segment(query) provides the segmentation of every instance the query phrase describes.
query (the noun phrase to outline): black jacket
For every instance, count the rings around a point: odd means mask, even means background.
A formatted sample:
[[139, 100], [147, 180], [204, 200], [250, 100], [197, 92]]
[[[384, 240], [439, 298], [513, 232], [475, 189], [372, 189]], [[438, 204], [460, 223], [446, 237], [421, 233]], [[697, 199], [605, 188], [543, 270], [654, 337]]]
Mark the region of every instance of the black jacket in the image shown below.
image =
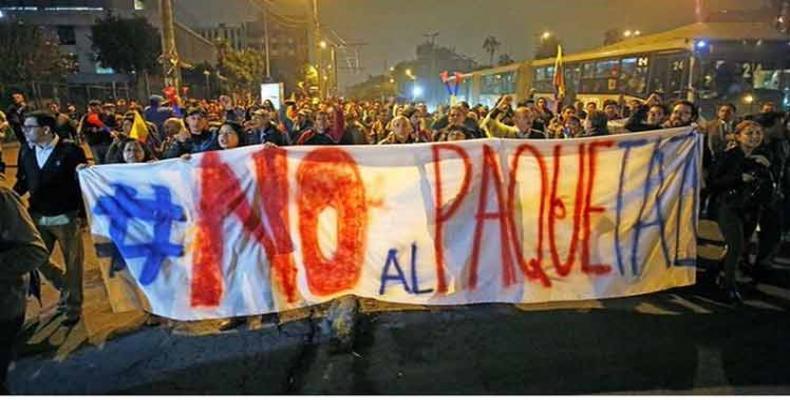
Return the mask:
[[43, 168], [39, 168], [36, 157], [36, 151], [25, 145], [21, 151], [16, 183], [14, 189], [20, 196], [30, 192], [29, 207], [31, 214], [50, 216], [77, 212], [84, 215], [83, 203], [76, 171], [76, 166], [87, 162], [84, 150], [73, 142], [61, 139], [58, 142]]
[[629, 116], [624, 126], [625, 129], [631, 132], [639, 132], [662, 129], [662, 127], [657, 125], [651, 125], [646, 123], [647, 116], [649, 109], [648, 107], [642, 106], [633, 114]]
[[[714, 199], [717, 204], [726, 203], [736, 207], [742, 208], [750, 205], [755, 206], [764, 201], [772, 195], [773, 178], [769, 168], [761, 165], [752, 159], [747, 157], [739, 146], [726, 151], [714, 162], [709, 179], [709, 189]], [[748, 182], [743, 182], [742, 174], [751, 174], [755, 179]], [[770, 156], [758, 148], [751, 154], [765, 156], [770, 160]]]
[[288, 139], [277, 127], [276, 125], [270, 123], [268, 126], [263, 129], [259, 129], [253, 130], [248, 133], [248, 137], [247, 144], [253, 145], [262, 144], [266, 142], [272, 143], [278, 146], [285, 146], [289, 144]]
[[170, 147], [164, 150], [162, 158], [166, 159], [179, 157], [185, 154], [194, 154], [214, 150], [217, 139], [216, 130], [206, 130], [198, 135], [191, 134], [189, 139], [184, 142], [173, 141]]

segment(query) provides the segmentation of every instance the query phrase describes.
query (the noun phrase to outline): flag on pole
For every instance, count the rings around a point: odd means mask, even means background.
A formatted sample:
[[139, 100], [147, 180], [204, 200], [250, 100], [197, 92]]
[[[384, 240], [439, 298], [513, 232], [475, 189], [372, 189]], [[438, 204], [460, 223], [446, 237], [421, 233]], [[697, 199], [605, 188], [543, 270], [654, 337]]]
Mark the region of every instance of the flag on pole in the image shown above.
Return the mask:
[[553, 85], [555, 89], [555, 99], [565, 98], [566, 89], [564, 75], [564, 66], [562, 58], [562, 50], [561, 45], [558, 44], [557, 49], [557, 54], [555, 62], [554, 69]]
[[138, 111], [134, 111], [134, 118], [131, 130], [130, 129], [129, 137], [136, 139], [144, 143], [146, 143], [148, 135], [148, 129], [147, 125], [141, 116]]

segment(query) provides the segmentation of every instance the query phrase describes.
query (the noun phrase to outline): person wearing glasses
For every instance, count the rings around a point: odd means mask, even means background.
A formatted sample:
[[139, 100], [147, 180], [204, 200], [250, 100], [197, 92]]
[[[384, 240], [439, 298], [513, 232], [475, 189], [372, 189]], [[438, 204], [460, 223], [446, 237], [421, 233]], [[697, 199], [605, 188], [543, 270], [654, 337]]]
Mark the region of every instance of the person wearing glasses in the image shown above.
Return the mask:
[[87, 163], [86, 156], [82, 148], [67, 139], [62, 139], [55, 133], [56, 121], [54, 116], [47, 112], [37, 111], [26, 115], [22, 128], [27, 142], [20, 153], [20, 157], [16, 183], [14, 189], [21, 197], [29, 192], [29, 211], [34, 223], [41, 234], [48, 251], [52, 253], [55, 243], [59, 243], [66, 265], [65, 274], [49, 260], [39, 267], [40, 273], [60, 291], [59, 311], [66, 313], [62, 325], [73, 326], [80, 320], [83, 296], [82, 285], [84, 254], [80, 231], [80, 222], [85, 213], [76, 171], [78, 165]]

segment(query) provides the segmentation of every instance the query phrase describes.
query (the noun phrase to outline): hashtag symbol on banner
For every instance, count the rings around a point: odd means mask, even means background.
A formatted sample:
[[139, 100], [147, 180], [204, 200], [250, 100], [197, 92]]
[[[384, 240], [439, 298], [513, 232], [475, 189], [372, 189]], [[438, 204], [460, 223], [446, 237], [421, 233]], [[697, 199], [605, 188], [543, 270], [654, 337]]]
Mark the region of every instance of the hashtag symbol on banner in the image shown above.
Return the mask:
[[[109, 196], [103, 196], [98, 199], [93, 212], [97, 215], [106, 215], [110, 221], [110, 237], [113, 243], [103, 247], [114, 246], [125, 260], [136, 258], [145, 258], [142, 271], [139, 278], [139, 282], [144, 285], [152, 283], [158, 275], [164, 261], [169, 257], [179, 257], [183, 255], [184, 249], [182, 245], [170, 242], [170, 236], [173, 223], [186, 220], [183, 208], [172, 202], [171, 194], [168, 188], [163, 186], [153, 185], [154, 199], [142, 199], [137, 197], [138, 193], [134, 188], [121, 184], [113, 184], [114, 194]], [[139, 220], [153, 224], [153, 236], [148, 242], [131, 244], [125, 244], [130, 223]], [[112, 256], [114, 251], [108, 248], [97, 249]]]

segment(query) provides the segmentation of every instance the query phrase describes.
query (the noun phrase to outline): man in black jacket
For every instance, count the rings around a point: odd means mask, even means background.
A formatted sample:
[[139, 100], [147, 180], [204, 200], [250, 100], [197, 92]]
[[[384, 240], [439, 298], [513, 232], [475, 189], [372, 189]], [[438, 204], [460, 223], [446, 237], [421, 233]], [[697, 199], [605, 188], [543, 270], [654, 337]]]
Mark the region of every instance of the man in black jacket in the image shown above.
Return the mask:
[[30, 192], [29, 211], [50, 253], [54, 248], [55, 242], [59, 242], [66, 263], [65, 274], [49, 261], [39, 268], [42, 274], [57, 288], [61, 291], [61, 307], [65, 308], [66, 318], [62, 323], [67, 326], [72, 326], [80, 320], [82, 301], [82, 284], [84, 253], [78, 221], [84, 213], [83, 204], [76, 171], [77, 166], [87, 162], [84, 152], [81, 148], [72, 142], [58, 137], [55, 133], [55, 119], [51, 114], [44, 112], [34, 112], [25, 117], [23, 128], [28, 144], [21, 152], [17, 174], [17, 181], [14, 189], [20, 196]]
[[212, 150], [212, 147], [216, 140], [214, 132], [209, 129], [208, 124], [207, 113], [202, 108], [194, 107], [188, 110], [185, 117], [185, 120], [188, 130], [176, 136], [174, 141], [169, 148], [164, 151], [163, 158], [174, 158], [179, 157], [185, 154], [194, 154]]
[[318, 111], [316, 114], [316, 118], [314, 127], [303, 132], [299, 137], [296, 142], [297, 145], [333, 145], [337, 144], [330, 135], [330, 124], [328, 114], [324, 111]]
[[263, 144], [269, 142], [281, 147], [289, 144], [287, 136], [283, 134], [277, 126], [271, 122], [269, 111], [262, 109], [254, 111], [249, 125], [249, 129], [247, 133], [248, 137], [247, 144]]

